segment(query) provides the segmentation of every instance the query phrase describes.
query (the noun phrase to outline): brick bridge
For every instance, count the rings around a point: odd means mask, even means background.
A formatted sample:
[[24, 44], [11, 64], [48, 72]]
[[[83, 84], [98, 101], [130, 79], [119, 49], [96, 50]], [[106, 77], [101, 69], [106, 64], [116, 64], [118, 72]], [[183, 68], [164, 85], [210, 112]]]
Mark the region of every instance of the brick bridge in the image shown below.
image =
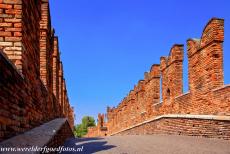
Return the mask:
[[[200, 39], [188, 39], [187, 45], [189, 84], [189, 93], [183, 93], [183, 62], [184, 52], [183, 45], [175, 44], [171, 49], [168, 57], [160, 57], [161, 64], [154, 64], [149, 71], [144, 74], [144, 80], [140, 80], [137, 84], [117, 107], [111, 108], [108, 107], [106, 116], [101, 113], [98, 117], [98, 126], [89, 128], [87, 137], [114, 136], [112, 143], [115, 139], [116, 144], [124, 148], [126, 144], [122, 138], [115, 138], [120, 135], [172, 134], [177, 135], [202, 136], [215, 138], [230, 139], [230, 85], [224, 85], [223, 72], [223, 52], [224, 30], [224, 19], [212, 18], [205, 27]], [[25, 147], [36, 145], [40, 147], [48, 146], [52, 147], [56, 147], [63, 144], [66, 139], [73, 137], [72, 131], [74, 123], [74, 111], [69, 102], [64, 76], [63, 65], [60, 58], [58, 38], [55, 34], [55, 32], [51, 25], [50, 13], [48, 0], [0, 0], [0, 111], [0, 147], [8, 146]], [[65, 144], [74, 147], [75, 139], [71, 139]], [[130, 140], [138, 140], [142, 142], [148, 142], [149, 140], [143, 139], [139, 138], [130, 138]], [[90, 145], [103, 145], [104, 143], [91, 142]], [[91, 139], [76, 140], [76, 142], [86, 141]], [[160, 102], [160, 95], [162, 95], [162, 102]], [[92, 140], [100, 140], [100, 138], [95, 138]], [[111, 141], [111, 137], [106, 139]], [[96, 152], [94, 148], [91, 152]]]

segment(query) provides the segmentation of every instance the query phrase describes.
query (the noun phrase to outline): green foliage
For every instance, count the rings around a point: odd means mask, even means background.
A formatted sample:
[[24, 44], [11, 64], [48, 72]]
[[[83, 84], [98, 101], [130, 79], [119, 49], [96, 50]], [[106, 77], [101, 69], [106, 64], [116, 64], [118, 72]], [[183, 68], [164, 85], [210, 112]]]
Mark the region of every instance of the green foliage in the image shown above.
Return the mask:
[[89, 126], [90, 127], [95, 126], [95, 121], [93, 117], [88, 116], [84, 116], [82, 119], [82, 123], [75, 126], [74, 129], [74, 135], [77, 137], [81, 137], [87, 134], [87, 130]]

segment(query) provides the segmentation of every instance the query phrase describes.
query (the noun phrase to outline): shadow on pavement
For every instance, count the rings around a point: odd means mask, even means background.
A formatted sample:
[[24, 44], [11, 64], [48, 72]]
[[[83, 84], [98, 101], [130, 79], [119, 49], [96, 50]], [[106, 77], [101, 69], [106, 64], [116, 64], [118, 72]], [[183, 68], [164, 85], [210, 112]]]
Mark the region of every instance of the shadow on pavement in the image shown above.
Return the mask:
[[71, 154], [75, 153], [84, 154], [91, 154], [97, 152], [111, 149], [117, 146], [111, 145], [105, 145], [108, 143], [102, 138], [72, 138], [68, 140], [67, 140], [64, 145], [65, 148], [73, 148], [78, 151], [74, 152], [62, 152], [62, 154]]
[[93, 138], [73, 138], [77, 140], [77, 142], [89, 141], [96, 140], [102, 140], [104, 138], [95, 137], [91, 137]]

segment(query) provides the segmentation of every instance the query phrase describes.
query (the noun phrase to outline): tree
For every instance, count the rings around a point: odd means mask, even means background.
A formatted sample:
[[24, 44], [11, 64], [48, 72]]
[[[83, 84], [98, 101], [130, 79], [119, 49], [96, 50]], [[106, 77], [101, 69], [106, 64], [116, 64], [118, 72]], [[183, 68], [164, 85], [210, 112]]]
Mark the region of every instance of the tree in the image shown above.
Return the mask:
[[95, 121], [93, 117], [88, 116], [84, 116], [82, 119], [82, 123], [75, 126], [74, 128], [74, 132], [75, 136], [80, 137], [81, 137], [87, 134], [88, 127], [92, 127], [95, 126]]

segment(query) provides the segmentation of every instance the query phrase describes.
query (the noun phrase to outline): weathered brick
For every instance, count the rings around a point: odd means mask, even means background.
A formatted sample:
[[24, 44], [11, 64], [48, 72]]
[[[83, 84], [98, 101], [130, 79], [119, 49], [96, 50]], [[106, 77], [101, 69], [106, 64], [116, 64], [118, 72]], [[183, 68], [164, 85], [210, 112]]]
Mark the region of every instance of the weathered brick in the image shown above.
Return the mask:
[[9, 36], [12, 36], [11, 32], [2, 32], [1, 31], [0, 36], [7, 36], [5, 37]]
[[[8, 50], [13, 51], [11, 50], [15, 51], [21, 51], [22, 49], [22, 47], [6, 47], [5, 50]], [[17, 54], [17, 52], [14, 52], [14, 54]], [[20, 52], [19, 52], [19, 54], [23, 54]]]
[[20, 23], [14, 23], [14, 27], [17, 28], [22, 27], [22, 24]]
[[6, 22], [15, 23], [21, 22], [23, 20], [16, 18], [4, 18], [5, 23]]
[[22, 0], [3, 0], [4, 3], [9, 4], [22, 4]]
[[22, 35], [22, 33], [20, 32], [14, 32], [14, 36], [17, 37], [23, 36]]
[[0, 23], [0, 26], [3, 27], [11, 27], [12, 25], [12, 23]]
[[14, 42], [14, 46], [17, 47], [21, 47], [22, 45], [22, 43], [20, 42]]
[[22, 5], [14, 5], [14, 9], [22, 9]]
[[0, 46], [13, 46], [13, 43], [11, 42], [0, 42]]
[[14, 16], [11, 14], [2, 14], [1, 12], [0, 17], [1, 18], [12, 18]]
[[[63, 72], [61, 69], [62, 75], [60, 79], [59, 73], [59, 67], [61, 62], [59, 55], [58, 43], [54, 45], [54, 32], [51, 26], [51, 21], [49, 18], [48, 0], [47, 2], [39, 0], [38, 1], [30, 0], [5, 0], [3, 5], [1, 1], [0, 9], [5, 11], [0, 12], [0, 49], [4, 49], [0, 53], [0, 80], [1, 84], [0, 93], [0, 107], [1, 105], [0, 120], [1, 125], [0, 128], [0, 141], [11, 137], [19, 133], [22, 133], [43, 123], [58, 117], [67, 117], [72, 129], [74, 124], [74, 117], [73, 108], [70, 107]], [[40, 40], [40, 22], [43, 15], [43, 22], [47, 22], [49, 23], [44, 32], [45, 36], [41, 37], [41, 43]], [[53, 93], [53, 80], [56, 80], [56, 87], [62, 87], [61, 93], [57, 92], [55, 97]], [[56, 67], [56, 73], [53, 78], [53, 56], [57, 56]], [[41, 12], [41, 3], [47, 3], [47, 9]], [[8, 130], [2, 129], [2, 125], [6, 126]], [[46, 82], [42, 82], [43, 77], [47, 79]], [[55, 46], [56, 55], [53, 54]], [[63, 99], [59, 102], [58, 98], [62, 98]], [[59, 85], [59, 79], [62, 81]], [[40, 61], [43, 62], [40, 66]]]
[[5, 9], [11, 9], [13, 5], [5, 4], [0, 4], [0, 8]]
[[15, 42], [21, 41], [22, 38], [20, 37], [5, 37], [5, 41], [9, 41], [8, 42], [10, 41]]
[[18, 31], [19, 32], [23, 30], [20, 28], [5, 28], [5, 31], [17, 32]]
[[5, 11], [7, 14], [21, 14], [22, 10], [14, 9], [9, 9]]

